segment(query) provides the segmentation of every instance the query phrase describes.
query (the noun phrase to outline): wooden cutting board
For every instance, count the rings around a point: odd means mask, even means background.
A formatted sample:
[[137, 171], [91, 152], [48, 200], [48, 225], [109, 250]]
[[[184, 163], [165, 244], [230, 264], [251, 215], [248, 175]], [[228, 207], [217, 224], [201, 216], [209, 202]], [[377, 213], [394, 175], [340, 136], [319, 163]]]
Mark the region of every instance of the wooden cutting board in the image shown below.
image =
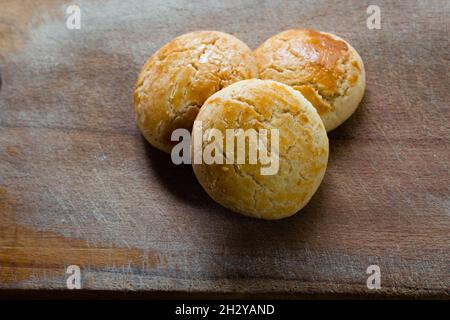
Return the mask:
[[[126, 1], [76, 1], [81, 10], [81, 29], [70, 30], [66, 26], [68, 1], [28, 1], [0, 0], [0, 72], [2, 80], [0, 95], [0, 287], [3, 291], [27, 289], [66, 289], [67, 266], [79, 265], [82, 289], [179, 293], [261, 295], [269, 297], [322, 295], [336, 297], [351, 296], [450, 297], [450, 127], [449, 60], [450, 1], [413, 1], [380, 3], [381, 29], [367, 29], [368, 1]], [[255, 48], [268, 37], [285, 29], [307, 27], [332, 32], [348, 40], [361, 53], [367, 72], [367, 90], [360, 108], [346, 123], [331, 133], [329, 167], [321, 187], [306, 208], [291, 218], [274, 222], [252, 220], [230, 212], [212, 201], [198, 184], [190, 167], [173, 165], [168, 156], [151, 147], [136, 130], [132, 108], [132, 87], [140, 67], [155, 50], [178, 35], [200, 29], [224, 31], [235, 35]], [[366, 270], [371, 264], [380, 266], [381, 290], [368, 290]]]

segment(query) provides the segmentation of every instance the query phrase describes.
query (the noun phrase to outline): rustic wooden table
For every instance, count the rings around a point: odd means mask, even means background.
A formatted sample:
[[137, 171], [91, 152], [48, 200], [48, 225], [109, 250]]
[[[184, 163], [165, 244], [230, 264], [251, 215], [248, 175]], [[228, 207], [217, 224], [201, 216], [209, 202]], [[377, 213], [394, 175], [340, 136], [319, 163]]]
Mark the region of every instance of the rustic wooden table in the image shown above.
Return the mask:
[[[69, 30], [66, 26], [66, 9], [72, 1], [31, 1], [0, 0], [0, 72], [2, 79], [0, 95], [0, 287], [3, 291], [29, 289], [65, 289], [69, 264], [81, 267], [82, 288], [89, 290], [214, 294], [262, 295], [268, 297], [296, 297], [314, 296], [450, 297], [450, 120], [449, 53], [450, 1], [377, 1], [381, 11], [381, 29], [369, 30], [366, 25], [368, 1], [133, 1], [75, 1], [81, 7], [81, 30]], [[252, 220], [232, 213], [213, 202], [200, 187], [189, 166], [181, 167], [171, 164], [170, 157], [149, 146], [136, 129], [132, 109], [132, 88], [138, 71], [149, 55], [175, 36], [197, 29], [221, 30], [236, 35], [254, 48], [268, 37], [284, 29], [307, 27], [333, 32], [348, 40], [361, 54], [367, 70], [367, 90], [362, 105], [350, 120], [330, 134], [330, 163], [323, 184], [308, 206], [292, 218], [275, 222]], [[369, 290], [366, 285], [368, 265], [380, 266], [381, 290]]]

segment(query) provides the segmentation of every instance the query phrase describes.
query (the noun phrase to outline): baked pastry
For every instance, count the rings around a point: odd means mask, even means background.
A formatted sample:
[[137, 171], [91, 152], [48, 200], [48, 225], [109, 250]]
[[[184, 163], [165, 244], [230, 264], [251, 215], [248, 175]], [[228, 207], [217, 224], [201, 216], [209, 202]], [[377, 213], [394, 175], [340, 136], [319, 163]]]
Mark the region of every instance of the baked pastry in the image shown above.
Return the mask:
[[233, 36], [225, 33], [213, 31], [199, 31], [182, 35], [169, 42], [152, 55], [142, 69], [137, 79], [134, 91], [134, 105], [137, 124], [144, 137], [155, 147], [169, 153], [176, 142], [171, 142], [171, 133], [178, 128], [184, 128], [191, 130], [193, 122], [201, 106], [209, 96], [232, 83], [242, 80], [257, 77], [257, 69], [251, 51], [245, 43]]
[[[209, 97], [201, 108], [196, 120], [192, 134], [191, 157], [195, 174], [198, 180], [207, 193], [217, 202], [234, 211], [252, 217], [266, 219], [280, 219], [293, 215], [307, 204], [318, 188], [324, 176], [328, 159], [328, 137], [322, 121], [313, 106], [300, 93], [289, 86], [275, 81], [252, 79], [235, 83]], [[278, 148], [273, 148], [272, 137], [268, 138], [265, 146], [274, 160], [278, 159], [278, 169], [275, 174], [263, 175], [261, 169], [266, 166], [259, 159], [255, 165], [247, 161], [243, 164], [237, 164], [237, 153], [246, 152], [245, 159], [249, 160], [247, 146], [244, 150], [231, 146], [235, 152], [232, 165], [227, 162], [208, 164], [203, 161], [197, 164], [196, 158], [204, 160], [206, 148], [211, 143], [209, 130], [213, 128], [220, 131], [223, 136], [222, 141], [215, 141], [226, 154], [228, 161], [227, 133], [229, 129], [243, 129], [245, 133], [252, 129], [260, 133], [265, 128], [272, 136], [275, 129], [278, 133]], [[195, 130], [199, 123], [203, 131]], [[203, 142], [200, 146], [198, 140]]]
[[259, 72], [259, 78], [264, 79], [272, 79], [289, 85], [302, 93], [314, 106], [323, 120], [326, 130], [331, 131], [349, 118], [356, 109], [363, 96], [365, 88], [365, 75], [364, 66], [360, 56], [354, 48], [344, 40], [333, 34], [311, 30], [287, 30], [272, 37], [263, 43], [254, 53]]

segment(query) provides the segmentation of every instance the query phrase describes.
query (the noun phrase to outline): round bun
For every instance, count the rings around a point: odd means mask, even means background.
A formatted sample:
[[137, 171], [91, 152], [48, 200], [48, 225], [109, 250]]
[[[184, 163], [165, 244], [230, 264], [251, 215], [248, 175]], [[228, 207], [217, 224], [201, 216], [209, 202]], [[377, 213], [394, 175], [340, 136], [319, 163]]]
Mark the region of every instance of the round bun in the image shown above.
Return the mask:
[[272, 79], [289, 85], [303, 94], [314, 106], [323, 120], [326, 130], [330, 131], [337, 127], [353, 114], [364, 95], [365, 85], [365, 75], [364, 66], [360, 56], [354, 48], [344, 40], [332, 34], [310, 30], [287, 30], [276, 35], [264, 42], [254, 53], [259, 72], [259, 78], [264, 79]]
[[[238, 82], [212, 95], [202, 107], [197, 117], [192, 136], [191, 155], [195, 161], [196, 154], [205, 154], [205, 142], [199, 145], [194, 142], [201, 136], [204, 141], [209, 141], [207, 130], [213, 128], [219, 130], [223, 135], [223, 151], [226, 147], [226, 129], [253, 129], [258, 132], [265, 128], [269, 134], [267, 139], [266, 150], [277, 153], [272, 148], [272, 129], [278, 129], [279, 138], [278, 155], [279, 166], [275, 174], [263, 175], [260, 170], [268, 165], [259, 161], [255, 164], [250, 164], [248, 160], [243, 164], [226, 164], [219, 164], [193, 163], [193, 169], [198, 180], [207, 193], [217, 202], [234, 211], [252, 217], [266, 219], [281, 219], [292, 215], [305, 206], [319, 187], [326, 169], [328, 158], [328, 138], [323, 123], [314, 107], [298, 92], [289, 86], [275, 81], [252, 79]], [[201, 120], [202, 130], [200, 134], [194, 129]], [[235, 154], [241, 151], [236, 148]]]
[[176, 142], [171, 142], [171, 133], [178, 128], [184, 128], [191, 130], [193, 122], [200, 108], [209, 96], [227, 86], [238, 81], [257, 77], [257, 68], [251, 51], [245, 43], [233, 36], [225, 33], [212, 31], [200, 31], [181, 35], [165, 45], [150, 57], [139, 74], [134, 91], [134, 105], [137, 124], [144, 137], [155, 147], [169, 153]]

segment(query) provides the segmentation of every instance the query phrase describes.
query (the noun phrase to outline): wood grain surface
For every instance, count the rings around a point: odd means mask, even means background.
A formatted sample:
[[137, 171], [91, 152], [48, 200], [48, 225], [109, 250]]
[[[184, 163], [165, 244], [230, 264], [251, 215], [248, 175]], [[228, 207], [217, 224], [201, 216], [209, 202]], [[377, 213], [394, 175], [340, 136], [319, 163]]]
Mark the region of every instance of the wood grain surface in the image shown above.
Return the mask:
[[[0, 72], [2, 80], [0, 95], [0, 289], [66, 289], [66, 267], [75, 264], [82, 269], [82, 288], [101, 290], [228, 294], [286, 296], [328, 295], [337, 297], [351, 295], [394, 297], [450, 297], [450, 122], [449, 51], [450, 1], [444, 1], [171, 1], [75, 1], [81, 7], [81, 30], [66, 29], [66, 8], [72, 1], [32, 1], [0, 0]], [[270, 36], [285, 29], [308, 27], [335, 33], [349, 41], [361, 54], [367, 70], [367, 90], [360, 108], [346, 123], [330, 134], [330, 162], [323, 184], [306, 208], [293, 217], [278, 222], [256, 221], [230, 212], [213, 202], [200, 187], [189, 166], [174, 166], [168, 156], [151, 147], [136, 130], [132, 108], [132, 89], [137, 73], [149, 55], [177, 35], [200, 29], [224, 31], [235, 35], [254, 48]], [[378, 4], [381, 10], [381, 30], [369, 30], [366, 25], [368, 4]], [[366, 268], [374, 263], [381, 268], [381, 290], [368, 290]]]

